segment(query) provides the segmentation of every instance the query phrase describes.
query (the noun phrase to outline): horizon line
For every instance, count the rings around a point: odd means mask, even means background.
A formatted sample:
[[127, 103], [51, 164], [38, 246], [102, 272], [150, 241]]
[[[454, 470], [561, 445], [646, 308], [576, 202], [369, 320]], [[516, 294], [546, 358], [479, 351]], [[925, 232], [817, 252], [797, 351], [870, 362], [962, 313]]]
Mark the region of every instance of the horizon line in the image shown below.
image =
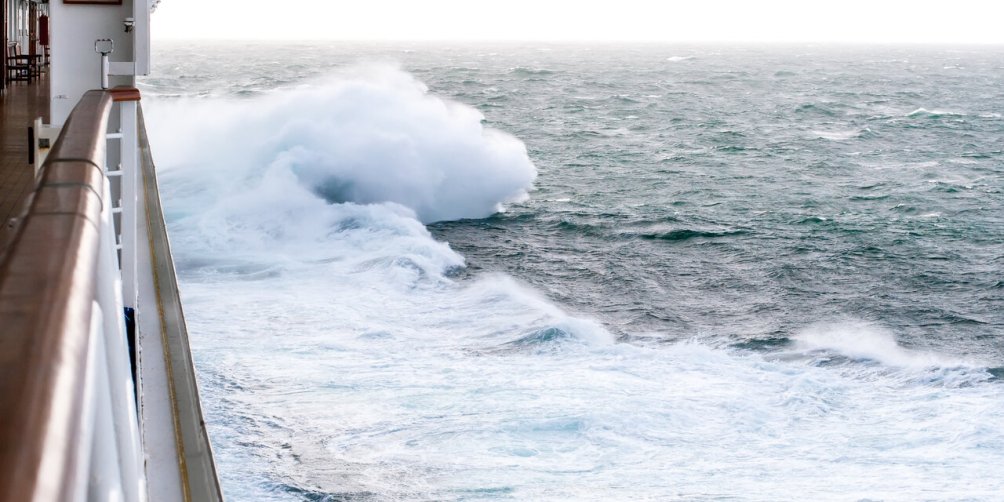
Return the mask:
[[768, 45], [776, 46], [790, 45], [861, 46], [933, 46], [956, 47], [1004, 47], [1004, 41], [858, 41], [836, 40], [642, 40], [638, 39], [608, 40], [571, 39], [565, 40], [543, 39], [379, 39], [349, 38], [345, 39], [323, 38], [252, 38], [234, 37], [230, 38], [218, 37], [154, 37], [150, 38], [154, 42], [248, 42], [305, 43], [374, 43], [435, 44], [442, 43], [465, 44], [523, 44], [582, 45], [586, 44], [601, 45], [627, 44], [638, 45]]

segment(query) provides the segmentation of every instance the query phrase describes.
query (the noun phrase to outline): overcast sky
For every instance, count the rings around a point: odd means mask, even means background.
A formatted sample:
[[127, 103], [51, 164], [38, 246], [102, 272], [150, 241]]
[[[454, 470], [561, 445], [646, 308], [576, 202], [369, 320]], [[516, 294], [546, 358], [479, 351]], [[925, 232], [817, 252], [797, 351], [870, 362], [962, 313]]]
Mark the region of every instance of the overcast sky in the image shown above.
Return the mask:
[[258, 0], [163, 0], [153, 16], [153, 37], [159, 39], [334, 40], [378, 40], [641, 41], [694, 42], [709, 41], [887, 43], [982, 43], [1004, 44], [1004, 0], [522, 0], [302, 0], [287, 2]]

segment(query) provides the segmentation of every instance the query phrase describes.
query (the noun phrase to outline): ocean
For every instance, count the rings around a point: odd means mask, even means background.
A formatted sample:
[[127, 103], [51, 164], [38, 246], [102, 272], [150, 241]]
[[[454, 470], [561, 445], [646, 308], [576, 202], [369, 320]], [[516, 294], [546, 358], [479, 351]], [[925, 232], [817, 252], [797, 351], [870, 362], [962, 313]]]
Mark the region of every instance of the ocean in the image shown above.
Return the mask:
[[1004, 73], [1004, 47], [825, 46], [269, 43], [156, 43], [154, 71], [141, 87], [208, 425], [226, 497], [246, 501], [743, 500], [999, 500], [1004, 492]]

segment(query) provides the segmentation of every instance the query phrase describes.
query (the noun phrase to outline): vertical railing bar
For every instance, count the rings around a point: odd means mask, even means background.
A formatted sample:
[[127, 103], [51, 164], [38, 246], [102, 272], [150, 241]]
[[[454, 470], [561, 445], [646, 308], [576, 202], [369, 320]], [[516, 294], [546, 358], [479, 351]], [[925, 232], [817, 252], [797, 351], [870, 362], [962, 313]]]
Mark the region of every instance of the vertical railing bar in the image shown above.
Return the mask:
[[118, 102], [121, 117], [120, 122], [123, 137], [120, 141], [121, 160], [121, 206], [123, 210], [120, 229], [122, 246], [121, 269], [123, 288], [123, 299], [125, 307], [136, 309], [138, 296], [137, 279], [137, 212], [138, 166], [137, 101], [132, 100]]

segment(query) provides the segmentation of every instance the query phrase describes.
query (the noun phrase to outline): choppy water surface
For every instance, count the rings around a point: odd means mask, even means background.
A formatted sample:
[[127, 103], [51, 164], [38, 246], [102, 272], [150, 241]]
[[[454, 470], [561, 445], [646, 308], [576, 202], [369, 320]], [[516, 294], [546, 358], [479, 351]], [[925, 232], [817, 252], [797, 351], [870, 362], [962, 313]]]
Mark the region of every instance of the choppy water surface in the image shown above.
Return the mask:
[[235, 500], [775, 500], [779, 499], [992, 500], [1004, 493], [1004, 313], [1004, 52], [999, 48], [897, 48], [616, 46], [234, 45], [175, 44], [159, 46], [154, 76], [144, 81], [145, 103], [213, 443], [227, 496]]

